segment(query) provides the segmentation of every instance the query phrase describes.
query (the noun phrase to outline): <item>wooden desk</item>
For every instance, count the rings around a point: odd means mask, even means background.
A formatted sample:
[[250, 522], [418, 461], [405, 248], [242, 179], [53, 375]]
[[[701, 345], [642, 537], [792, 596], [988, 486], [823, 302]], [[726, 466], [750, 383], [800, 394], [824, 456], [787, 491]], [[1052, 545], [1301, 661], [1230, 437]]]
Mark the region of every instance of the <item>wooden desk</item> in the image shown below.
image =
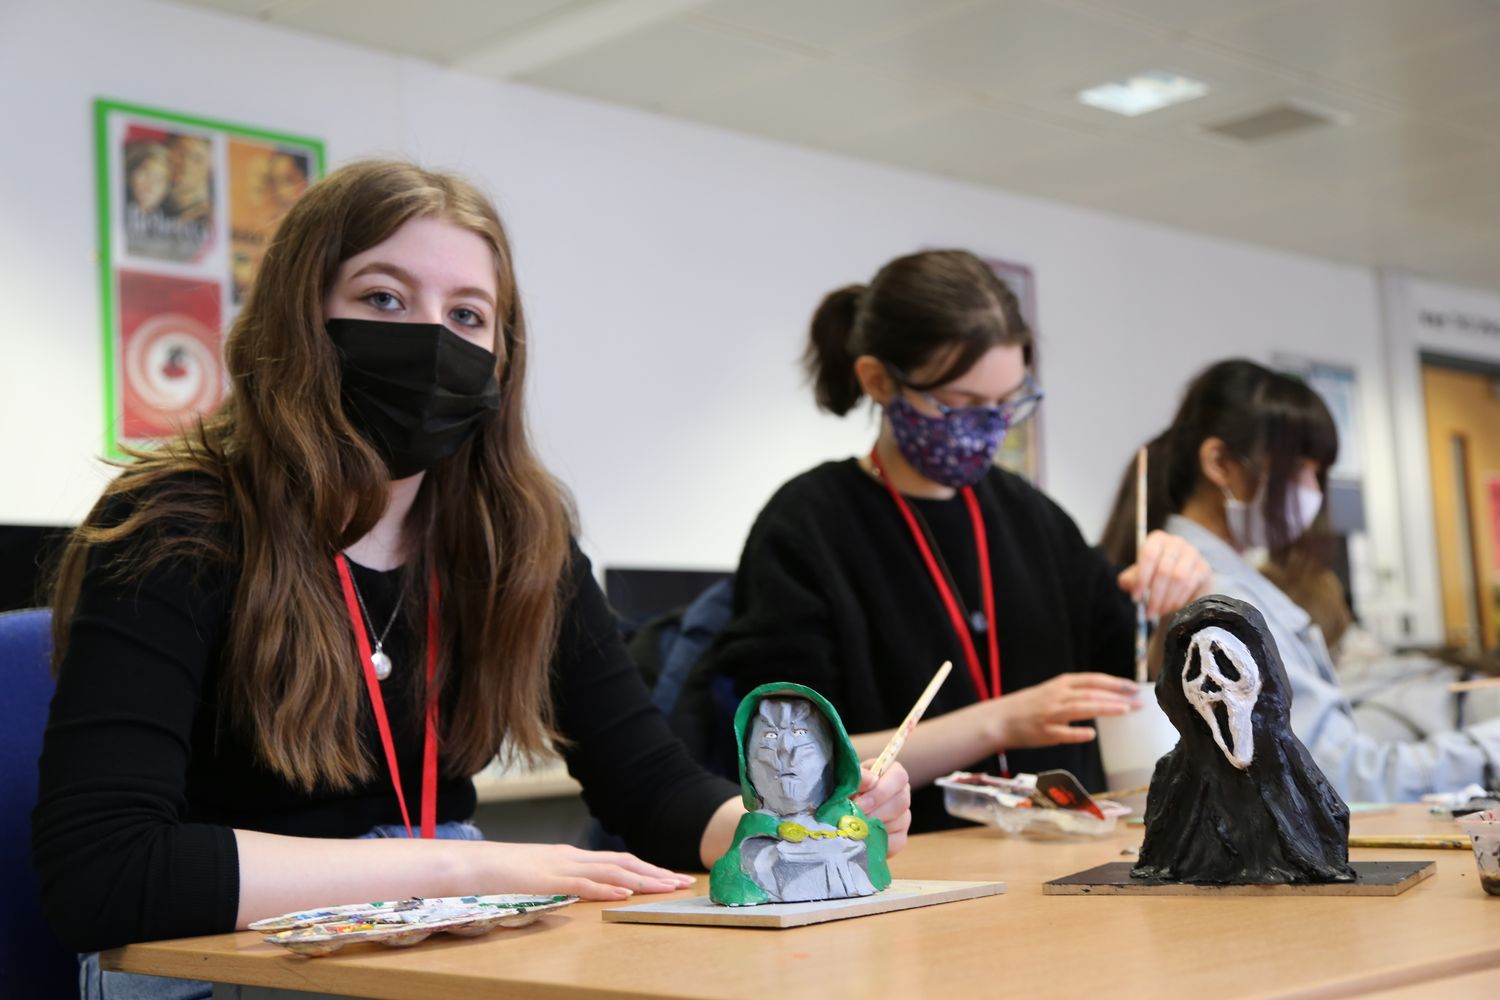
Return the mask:
[[[1139, 826], [1103, 841], [1032, 842], [977, 828], [919, 837], [892, 864], [900, 878], [1004, 879], [1011, 889], [1003, 896], [785, 931], [605, 924], [598, 913], [605, 904], [579, 904], [530, 928], [469, 940], [436, 938], [408, 951], [356, 945], [327, 958], [299, 959], [247, 933], [130, 946], [101, 956], [108, 969], [380, 998], [756, 997], [802, 997], [809, 989], [843, 998], [921, 998], [948, 991], [953, 996], [1077, 997], [1097, 987], [1116, 995], [1207, 997], [1342, 997], [1382, 989], [1417, 988], [1445, 976], [1457, 983], [1500, 982], [1500, 899], [1484, 895], [1469, 851], [1352, 851], [1355, 859], [1434, 858], [1438, 874], [1396, 898], [1300, 898], [1046, 897], [1040, 887], [1043, 881], [1121, 857], [1121, 848], [1139, 845]], [[1364, 833], [1434, 833], [1452, 829], [1410, 806], [1392, 814], [1356, 817], [1353, 828]]]

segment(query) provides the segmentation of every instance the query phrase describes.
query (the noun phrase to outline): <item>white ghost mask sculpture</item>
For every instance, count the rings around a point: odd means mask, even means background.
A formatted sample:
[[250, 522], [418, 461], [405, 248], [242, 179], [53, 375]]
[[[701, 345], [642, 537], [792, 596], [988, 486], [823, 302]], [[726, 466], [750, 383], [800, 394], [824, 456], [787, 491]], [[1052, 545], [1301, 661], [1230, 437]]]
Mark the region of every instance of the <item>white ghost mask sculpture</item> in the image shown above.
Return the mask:
[[1193, 635], [1183, 667], [1182, 682], [1186, 698], [1206, 722], [1219, 748], [1235, 767], [1244, 770], [1252, 763], [1254, 753], [1252, 720], [1255, 705], [1261, 690], [1261, 675], [1259, 667], [1246, 645], [1232, 633], [1218, 626], [1207, 626]]

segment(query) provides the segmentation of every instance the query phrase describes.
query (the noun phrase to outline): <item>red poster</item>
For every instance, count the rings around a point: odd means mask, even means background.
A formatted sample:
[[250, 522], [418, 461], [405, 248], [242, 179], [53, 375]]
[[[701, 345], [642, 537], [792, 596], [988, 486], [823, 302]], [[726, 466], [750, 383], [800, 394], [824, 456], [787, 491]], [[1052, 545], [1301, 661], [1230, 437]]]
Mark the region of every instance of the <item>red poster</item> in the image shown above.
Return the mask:
[[172, 435], [198, 415], [212, 413], [223, 401], [225, 380], [222, 361], [221, 306], [222, 289], [217, 281], [186, 279], [122, 270], [117, 272], [119, 281], [121, 422], [120, 437], [131, 441]]
[[1488, 491], [1492, 553], [1491, 572], [1495, 582], [1500, 583], [1500, 475], [1491, 474], [1488, 478], [1487, 485]]

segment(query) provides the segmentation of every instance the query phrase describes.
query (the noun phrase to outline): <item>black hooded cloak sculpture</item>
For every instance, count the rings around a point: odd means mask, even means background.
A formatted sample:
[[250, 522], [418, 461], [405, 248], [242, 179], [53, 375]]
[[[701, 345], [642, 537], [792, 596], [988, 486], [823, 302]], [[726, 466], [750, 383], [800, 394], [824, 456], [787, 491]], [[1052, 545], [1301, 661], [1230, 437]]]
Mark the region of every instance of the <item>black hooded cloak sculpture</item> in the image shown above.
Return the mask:
[[1158, 702], [1181, 736], [1176, 747], [1156, 763], [1146, 809], [1146, 832], [1134, 878], [1202, 884], [1264, 884], [1344, 882], [1356, 878], [1347, 861], [1348, 809], [1290, 728], [1291, 689], [1277, 649], [1260, 612], [1248, 604], [1216, 594], [1193, 603], [1173, 617], [1166, 637], [1164, 663], [1156, 687]]

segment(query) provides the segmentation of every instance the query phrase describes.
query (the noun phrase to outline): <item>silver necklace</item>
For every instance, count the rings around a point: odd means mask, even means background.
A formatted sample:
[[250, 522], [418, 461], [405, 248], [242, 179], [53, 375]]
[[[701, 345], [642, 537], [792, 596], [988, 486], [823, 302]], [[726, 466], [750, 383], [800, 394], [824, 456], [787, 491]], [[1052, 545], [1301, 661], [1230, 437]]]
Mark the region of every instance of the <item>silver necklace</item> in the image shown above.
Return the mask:
[[392, 672], [392, 663], [389, 657], [383, 650], [383, 644], [400, 612], [404, 597], [404, 583], [391, 616], [378, 637], [374, 635], [374, 625], [354, 577], [351, 572], [348, 579], [353, 588], [367, 628], [374, 640], [374, 647], [370, 656], [370, 661], [378, 680], [386, 680]]

